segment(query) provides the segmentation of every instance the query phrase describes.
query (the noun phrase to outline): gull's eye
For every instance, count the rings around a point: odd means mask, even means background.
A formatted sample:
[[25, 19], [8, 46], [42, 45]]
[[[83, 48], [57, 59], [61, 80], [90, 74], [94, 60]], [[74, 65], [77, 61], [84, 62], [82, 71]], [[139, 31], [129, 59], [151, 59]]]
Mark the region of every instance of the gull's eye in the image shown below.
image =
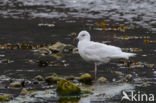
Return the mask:
[[82, 34], [82, 36], [85, 36], [85, 34]]

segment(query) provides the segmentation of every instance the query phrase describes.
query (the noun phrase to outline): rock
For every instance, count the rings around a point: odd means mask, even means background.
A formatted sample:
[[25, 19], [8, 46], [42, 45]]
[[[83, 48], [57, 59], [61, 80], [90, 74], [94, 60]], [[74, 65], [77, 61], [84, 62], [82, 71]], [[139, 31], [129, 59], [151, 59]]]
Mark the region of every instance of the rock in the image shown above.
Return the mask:
[[22, 95], [27, 95], [29, 92], [24, 88], [23, 88], [20, 93]]
[[93, 80], [91, 75], [88, 73], [86, 73], [82, 75], [78, 78], [78, 81], [86, 84], [91, 84], [92, 79]]
[[131, 74], [127, 74], [125, 77], [126, 81], [130, 82], [131, 81], [132, 81], [133, 76]]
[[74, 47], [74, 46], [70, 44], [66, 44], [64, 48], [64, 53], [69, 53], [73, 51]]
[[79, 54], [78, 49], [79, 48], [73, 48], [73, 49], [72, 53], [75, 54]]
[[81, 90], [80, 89], [78, 86], [69, 81], [62, 79], [61, 79], [57, 85], [57, 89], [56, 90], [58, 95], [65, 96], [70, 95], [74, 96], [72, 95], [80, 95]]
[[103, 77], [99, 77], [98, 80], [99, 83], [106, 83], [107, 82], [107, 78]]
[[33, 90], [28, 91], [27, 89], [23, 88], [20, 93], [22, 95], [28, 95], [34, 93], [36, 92]]
[[20, 82], [12, 82], [14, 83], [10, 83], [10, 87], [13, 88], [21, 88], [22, 86]]
[[74, 80], [74, 76], [72, 75], [64, 77], [66, 80]]
[[0, 95], [0, 102], [2, 102], [9, 101], [12, 97], [12, 95], [10, 94], [3, 94], [5, 95]]
[[81, 94], [93, 94], [93, 92], [89, 90], [81, 90]]
[[118, 71], [112, 71], [110, 72], [116, 75], [121, 76], [124, 74], [122, 72]]
[[49, 51], [50, 50], [54, 53], [62, 53], [64, 49], [65, 45], [65, 44], [60, 42], [56, 42], [56, 43], [48, 47]]
[[48, 76], [45, 78], [46, 82], [50, 85], [52, 84], [56, 84], [60, 79], [61, 78], [57, 76], [55, 72], [52, 76]]
[[47, 48], [43, 47], [38, 49], [38, 53], [43, 55], [47, 55], [52, 53], [51, 50], [50, 50]]
[[44, 79], [41, 75], [37, 75], [34, 79], [38, 80], [39, 81], [43, 81]]

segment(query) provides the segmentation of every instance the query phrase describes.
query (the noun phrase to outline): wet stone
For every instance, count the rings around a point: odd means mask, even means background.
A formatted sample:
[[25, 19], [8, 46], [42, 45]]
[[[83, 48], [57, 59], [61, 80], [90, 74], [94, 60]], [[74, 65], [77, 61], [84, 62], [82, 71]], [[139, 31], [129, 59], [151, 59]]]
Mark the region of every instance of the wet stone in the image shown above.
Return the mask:
[[64, 49], [65, 46], [66, 45], [60, 42], [56, 42], [56, 43], [48, 47], [48, 49], [49, 49], [54, 53], [62, 53]]
[[23, 85], [19, 82], [12, 82], [14, 83], [10, 83], [10, 87], [13, 88], [21, 88], [22, 86]]
[[45, 79], [45, 81], [50, 85], [55, 84], [60, 80], [60, 76], [59, 78], [55, 73], [51, 76], [47, 76]]
[[41, 75], [37, 75], [34, 79], [38, 80], [39, 81], [43, 81], [44, 79]]
[[38, 53], [42, 55], [47, 55], [53, 53], [47, 48], [43, 47], [38, 49]]
[[84, 73], [86, 74], [82, 74], [78, 79], [78, 81], [79, 81], [86, 84], [91, 84], [92, 79], [93, 80], [92, 76], [88, 73]]
[[131, 82], [133, 80], [133, 76], [131, 74], [127, 74], [125, 77], [125, 80], [129, 82]]
[[68, 76], [63, 77], [67, 80], [74, 80], [75, 77], [72, 75]]
[[5, 102], [10, 100], [13, 96], [10, 94], [2, 94], [4, 95], [0, 95], [0, 102]]
[[56, 90], [58, 95], [66, 96], [69, 95], [73, 95], [71, 96], [76, 95], [80, 95], [81, 90], [80, 89], [78, 86], [71, 82], [63, 79], [61, 79], [57, 85], [57, 89]]
[[107, 78], [103, 77], [99, 77], [98, 80], [99, 83], [106, 83], [107, 82]]

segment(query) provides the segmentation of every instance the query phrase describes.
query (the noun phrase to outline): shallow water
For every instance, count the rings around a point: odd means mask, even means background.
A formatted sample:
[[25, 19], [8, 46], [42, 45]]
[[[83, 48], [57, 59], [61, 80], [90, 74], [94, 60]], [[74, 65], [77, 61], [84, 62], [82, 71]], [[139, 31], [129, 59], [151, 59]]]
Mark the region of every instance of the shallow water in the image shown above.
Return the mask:
[[[115, 45], [121, 47], [124, 51], [133, 52], [137, 53], [137, 56], [131, 59], [135, 62], [140, 62], [147, 65], [143, 67], [138, 67], [130, 68], [116, 64], [102, 65], [98, 67], [98, 77], [103, 76], [107, 77], [111, 81], [117, 78], [114, 76], [116, 75], [110, 74], [110, 71], [120, 71], [124, 74], [132, 74], [136, 79], [141, 78], [142, 82], [148, 82], [150, 85], [146, 87], [140, 86], [143, 83], [132, 83], [128, 85], [133, 85], [133, 89], [155, 94], [156, 96], [155, 86], [156, 88], [156, 71], [155, 67], [156, 61], [155, 62], [156, 54], [156, 34], [155, 36], [156, 28], [156, 4], [155, 0], [95, 0], [75, 0], [71, 1], [63, 0], [36, 0], [38, 1], [30, 0], [2, 0], [0, 3], [0, 44], [9, 43], [15, 44], [18, 43], [34, 44], [35, 45], [45, 43], [54, 43], [58, 41], [65, 43], [73, 44], [75, 47], [78, 43], [73, 41], [75, 35], [71, 36], [72, 32], [77, 33], [82, 30], [88, 30], [91, 34], [92, 40], [100, 42], [108, 41], [108, 44]], [[35, 54], [33, 50], [23, 50], [25, 49], [9, 50], [1, 49], [0, 54], [5, 55], [4, 57], [0, 56], [1, 60], [5, 59], [10, 61], [0, 63], [0, 78], [0, 93], [9, 93], [16, 94], [14, 90], [7, 90], [3, 87], [8, 84], [5, 82], [7, 78], [26, 79], [31, 80], [34, 76], [38, 75], [47, 76], [53, 74], [55, 71], [58, 75], [63, 76], [72, 75], [79, 76], [84, 73], [89, 73], [94, 74], [93, 67], [94, 67], [92, 63], [88, 63], [82, 60], [79, 55], [71, 54], [65, 55], [61, 60], [65, 60], [69, 66], [55, 66], [39, 67], [37, 63], [33, 64], [30, 64], [26, 61], [30, 60], [46, 60], [55, 61], [54, 57], [50, 56], [42, 56]], [[113, 28], [121, 26], [128, 28], [123, 31]], [[120, 93], [117, 93], [114, 98], [116, 98], [118, 103], [120, 103]], [[87, 98], [83, 98], [78, 102], [90, 101], [90, 96]], [[105, 23], [103, 26], [97, 25], [97, 24]], [[121, 89], [121, 91], [124, 89], [128, 89], [128, 87], [125, 87]], [[154, 64], [154, 66], [147, 66], [150, 64]], [[106, 88], [105, 86], [102, 86], [102, 90]], [[116, 99], [114, 101], [110, 101], [110, 103], [116, 102]], [[99, 88], [99, 87], [95, 85], [95, 88]], [[49, 26], [49, 24], [50, 24], [55, 26]], [[120, 89], [118, 86], [115, 88]], [[132, 48], [137, 48], [135, 50]]]

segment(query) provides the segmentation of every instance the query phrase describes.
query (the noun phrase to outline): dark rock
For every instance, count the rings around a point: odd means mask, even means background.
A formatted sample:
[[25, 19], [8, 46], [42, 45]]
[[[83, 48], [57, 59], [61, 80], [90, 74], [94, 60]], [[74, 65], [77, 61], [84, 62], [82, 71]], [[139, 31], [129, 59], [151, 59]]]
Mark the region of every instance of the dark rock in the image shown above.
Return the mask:
[[40, 67], [44, 67], [48, 66], [48, 61], [42, 60], [41, 59], [38, 63], [39, 68]]

